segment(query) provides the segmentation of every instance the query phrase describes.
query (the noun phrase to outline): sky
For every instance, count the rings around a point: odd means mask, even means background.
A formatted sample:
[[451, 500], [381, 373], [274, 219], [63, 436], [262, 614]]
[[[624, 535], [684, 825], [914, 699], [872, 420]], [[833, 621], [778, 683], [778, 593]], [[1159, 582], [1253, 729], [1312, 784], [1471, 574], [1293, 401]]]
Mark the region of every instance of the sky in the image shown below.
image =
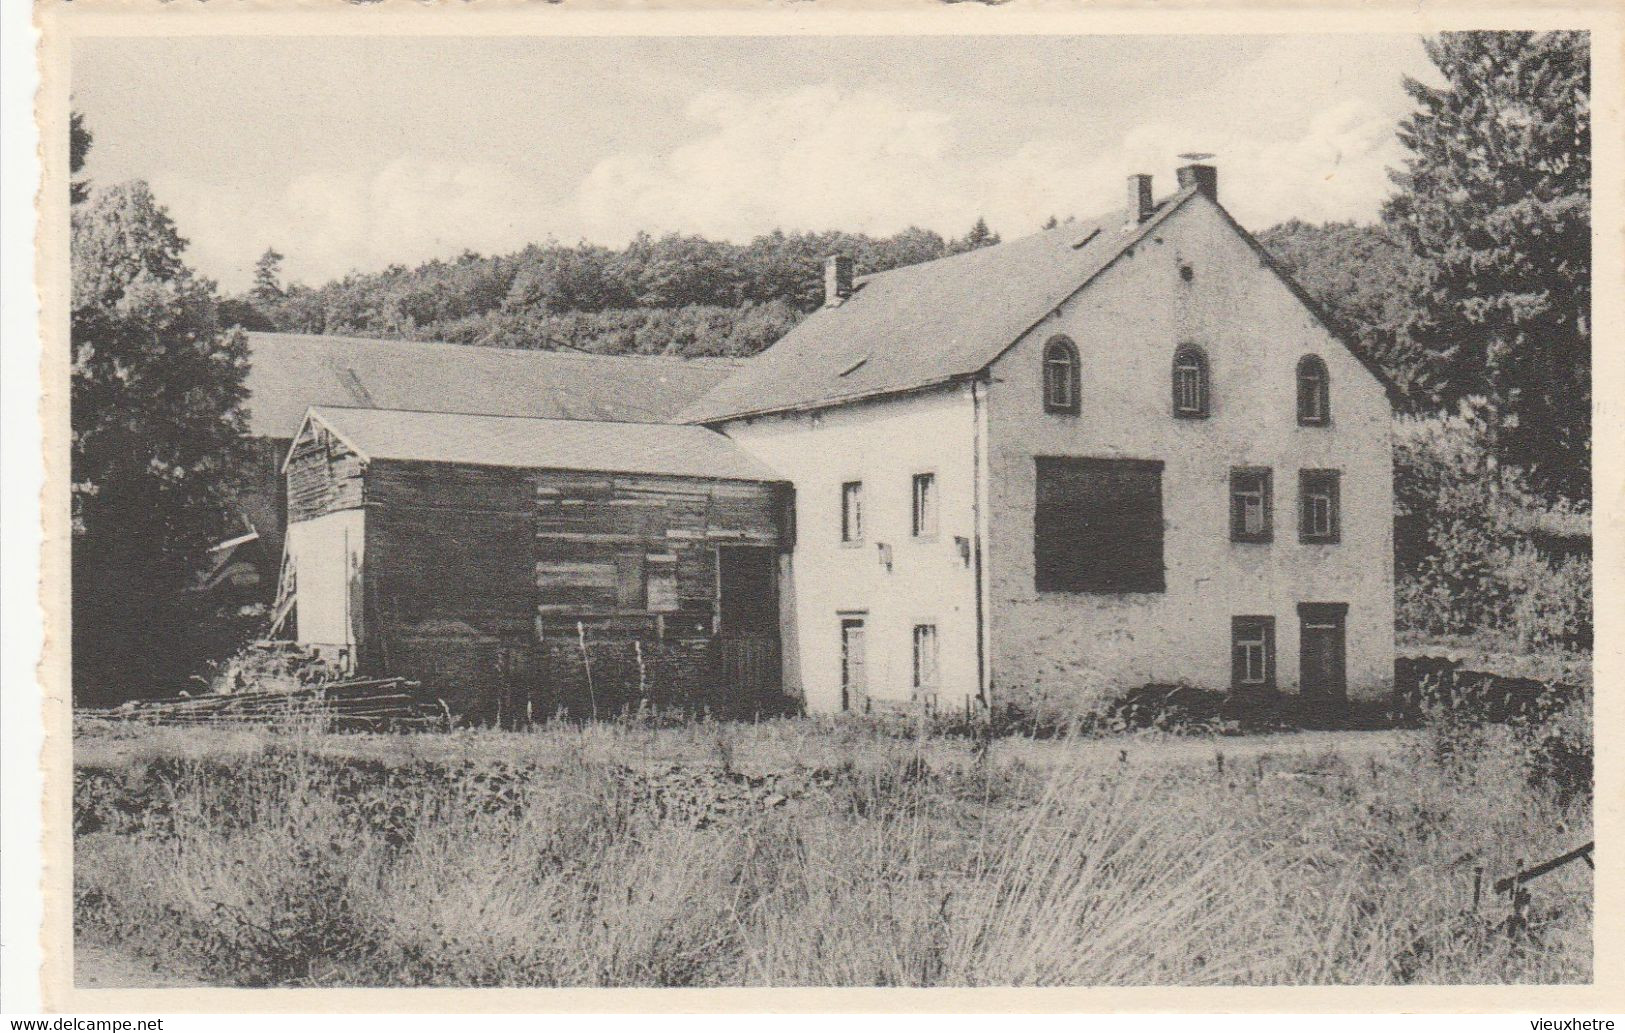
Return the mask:
[[189, 241], [187, 261], [230, 293], [249, 286], [254, 262], [269, 245], [283, 253], [285, 278], [314, 285], [345, 274], [476, 251], [491, 255], [549, 239], [622, 245], [635, 233], [685, 232], [738, 241], [775, 229], [890, 233], [914, 225], [960, 236], [980, 217], [1008, 238], [1035, 231], [1050, 215], [1081, 217], [1122, 207], [1127, 174], [1153, 173], [1159, 195], [1171, 189], [1180, 153], [1214, 153], [1223, 204], [1254, 230], [1291, 217], [1312, 221], [1374, 219], [1403, 155], [1393, 129], [1412, 106], [1401, 86], [1403, 75], [1437, 81], [1415, 35], [1316, 36], [333, 38], [79, 38], [73, 52], [73, 101], [95, 136], [85, 172], [97, 186], [145, 178]]

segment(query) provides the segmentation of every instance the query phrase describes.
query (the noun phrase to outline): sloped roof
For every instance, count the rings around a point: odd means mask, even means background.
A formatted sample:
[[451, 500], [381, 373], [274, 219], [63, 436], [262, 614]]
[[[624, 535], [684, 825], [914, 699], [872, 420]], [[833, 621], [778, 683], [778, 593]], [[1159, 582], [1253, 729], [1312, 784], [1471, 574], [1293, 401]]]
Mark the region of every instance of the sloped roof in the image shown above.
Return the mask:
[[573, 352], [508, 349], [443, 343], [257, 332], [249, 332], [251, 367], [247, 378], [250, 434], [263, 437], [292, 438], [310, 405], [456, 411], [550, 418], [650, 422], [664, 421], [740, 367], [738, 360], [632, 356], [598, 356]]
[[311, 408], [305, 419], [319, 421], [365, 458], [535, 469], [579, 470], [772, 482], [784, 479], [723, 435], [703, 427], [616, 422], [321, 406]]
[[817, 405], [932, 386], [977, 373], [1058, 305], [1151, 231], [1197, 192], [1189, 187], [1163, 200], [1146, 222], [1130, 224], [1125, 211], [1077, 221], [1010, 242], [868, 276], [842, 304], [813, 313], [778, 342], [680, 413], [679, 419], [696, 422]]

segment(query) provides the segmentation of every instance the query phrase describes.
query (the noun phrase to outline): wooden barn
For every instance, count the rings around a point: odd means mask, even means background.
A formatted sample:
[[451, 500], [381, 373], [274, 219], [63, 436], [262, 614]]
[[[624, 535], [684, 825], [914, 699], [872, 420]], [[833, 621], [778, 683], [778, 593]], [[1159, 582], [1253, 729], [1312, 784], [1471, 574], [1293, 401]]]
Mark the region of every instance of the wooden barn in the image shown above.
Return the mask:
[[212, 568], [201, 587], [212, 590], [228, 585], [243, 602], [271, 603], [276, 569], [282, 555], [286, 502], [281, 465], [309, 406], [326, 406], [470, 412], [557, 419], [660, 423], [737, 370], [739, 361], [719, 358], [686, 359], [662, 356], [622, 356], [336, 336], [248, 332], [250, 363], [246, 381], [249, 461], [235, 502], [245, 532], [213, 547]]
[[723, 435], [698, 427], [322, 406], [309, 409], [285, 460], [288, 524], [283, 590], [292, 606], [295, 636], [360, 674], [389, 672], [415, 678], [464, 717], [494, 719], [614, 713], [640, 702], [737, 713], [777, 705], [781, 684], [779, 582], [791, 541], [791, 487]]

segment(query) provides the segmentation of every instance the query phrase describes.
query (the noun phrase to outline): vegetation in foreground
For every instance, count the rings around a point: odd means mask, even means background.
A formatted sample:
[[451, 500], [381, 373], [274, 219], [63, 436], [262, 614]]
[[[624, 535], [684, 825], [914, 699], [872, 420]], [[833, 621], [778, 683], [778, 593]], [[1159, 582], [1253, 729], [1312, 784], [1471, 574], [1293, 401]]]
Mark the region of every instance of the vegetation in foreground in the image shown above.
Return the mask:
[[[183, 962], [211, 982], [230, 985], [581, 986], [825, 985], [860, 986], [1586, 982], [1591, 976], [1591, 881], [1577, 864], [1530, 885], [1527, 904], [1515, 910], [1490, 881], [1591, 838], [1589, 699], [1540, 722], [1487, 727], [1449, 711], [1387, 753], [1247, 754], [1231, 739], [1156, 762], [1157, 748], [1124, 738], [1126, 761], [1104, 744], [1001, 741], [991, 753], [955, 739], [891, 737], [863, 724], [806, 720], [657, 729], [628, 725], [421, 736], [270, 736], [265, 733], [84, 732], [77, 746], [75, 895], [77, 936]], [[1473, 906], [1475, 871], [1483, 868], [1483, 900]]]

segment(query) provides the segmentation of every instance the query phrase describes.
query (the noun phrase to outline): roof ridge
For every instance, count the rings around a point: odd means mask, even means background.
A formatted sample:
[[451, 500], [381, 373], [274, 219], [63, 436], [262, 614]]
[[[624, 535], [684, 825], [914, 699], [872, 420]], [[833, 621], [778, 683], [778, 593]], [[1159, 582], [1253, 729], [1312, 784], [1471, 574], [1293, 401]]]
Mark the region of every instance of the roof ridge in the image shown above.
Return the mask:
[[716, 356], [690, 356], [666, 354], [651, 355], [635, 353], [612, 354], [588, 352], [561, 348], [519, 348], [478, 343], [391, 337], [372, 337], [332, 334], [319, 334], [277, 331], [244, 331], [250, 337], [321, 342], [339, 342], [366, 345], [398, 345], [453, 349], [469, 349], [491, 354], [509, 354], [513, 355], [544, 354], [555, 357], [581, 361], [607, 360], [637, 362], [660, 361], [676, 364], [699, 363], [742, 366], [750, 357]]
[[307, 408], [312, 411], [367, 412], [439, 416], [461, 416], [544, 423], [575, 423], [637, 427], [683, 428], [701, 426], [697, 424], [682, 422], [587, 419], [576, 417], [540, 417], [502, 413], [476, 412], [458, 410], [416, 409], [381, 406], [314, 404]]

